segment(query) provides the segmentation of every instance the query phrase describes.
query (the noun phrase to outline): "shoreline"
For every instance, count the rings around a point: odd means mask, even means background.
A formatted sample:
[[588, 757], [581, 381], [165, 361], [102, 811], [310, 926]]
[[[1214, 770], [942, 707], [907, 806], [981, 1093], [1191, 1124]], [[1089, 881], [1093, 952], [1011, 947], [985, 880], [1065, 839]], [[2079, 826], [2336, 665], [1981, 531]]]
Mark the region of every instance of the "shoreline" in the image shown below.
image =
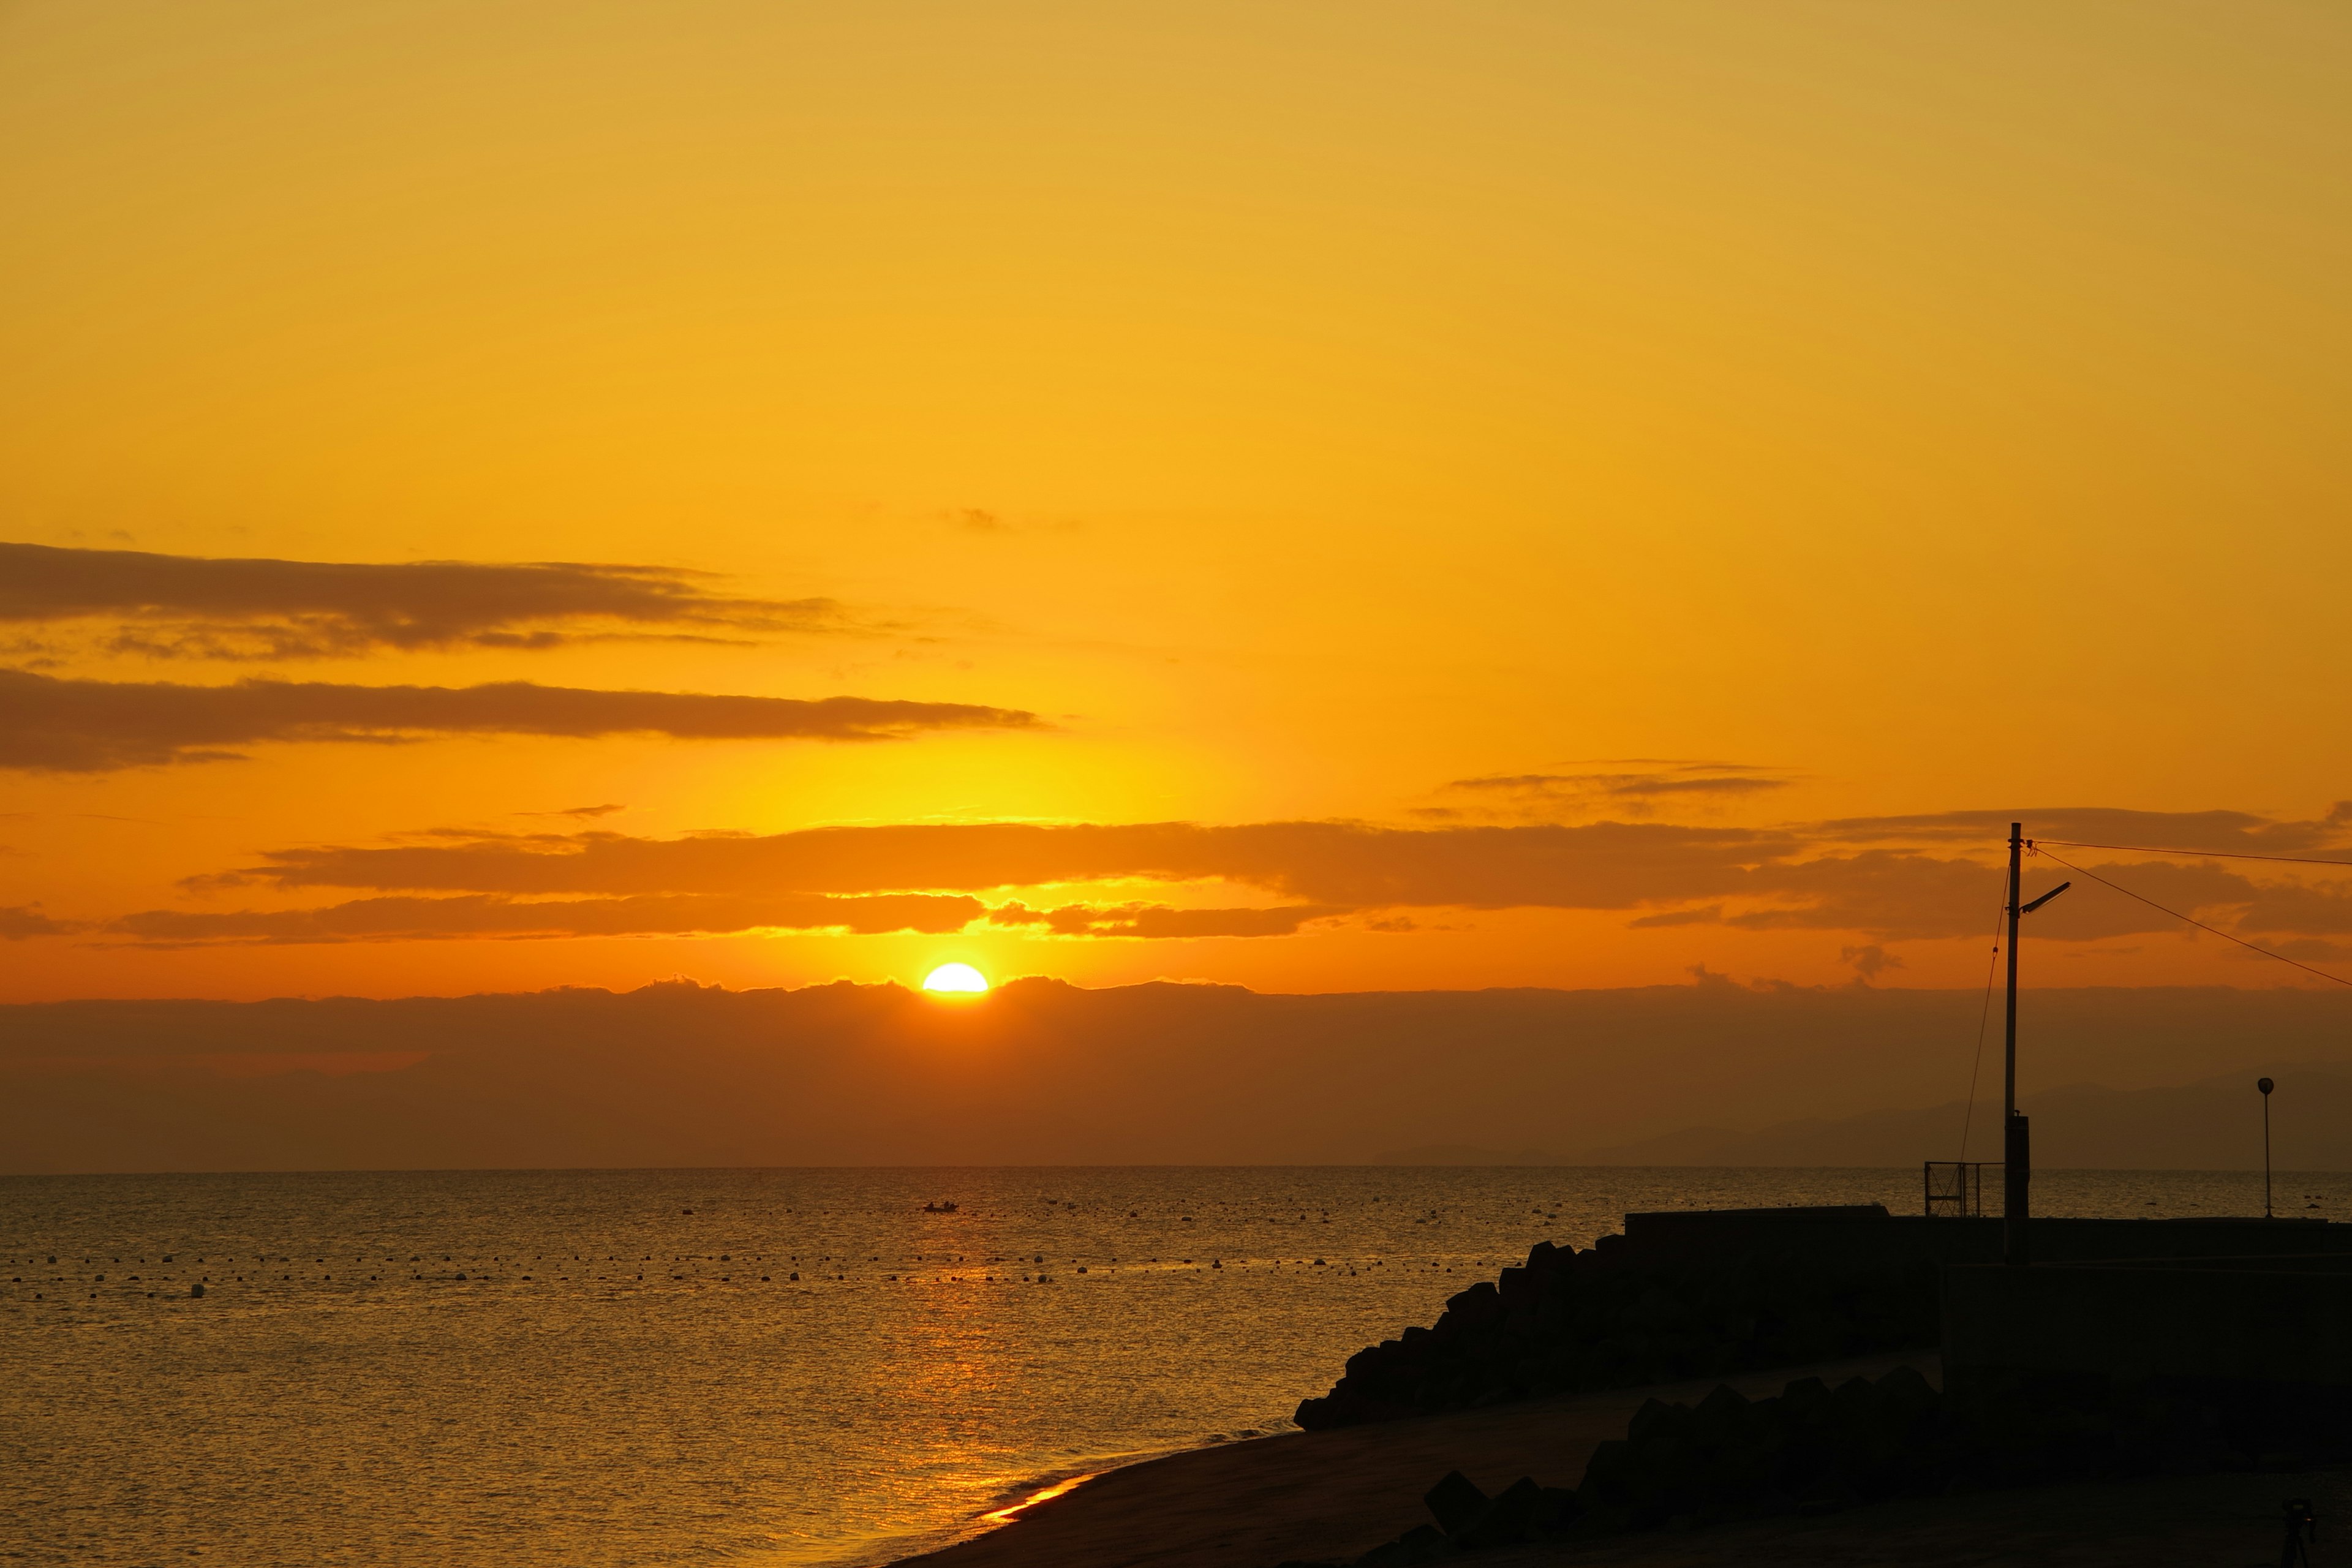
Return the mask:
[[[1693, 1403], [1721, 1382], [1759, 1397], [1799, 1377], [1877, 1376], [1906, 1363], [1939, 1382], [1939, 1356], [1922, 1351], [1533, 1401], [1327, 1431], [1288, 1433], [1185, 1450], [1104, 1471], [1021, 1510], [1007, 1522], [952, 1544], [893, 1561], [887, 1568], [1280, 1568], [1281, 1563], [1344, 1564], [1429, 1519], [1421, 1496], [1454, 1468], [1492, 1493], [1525, 1474], [1546, 1485], [1575, 1485], [1597, 1442], [1622, 1436], [1631, 1415], [1649, 1397]], [[1523, 1543], [1475, 1552], [1482, 1568], [1969, 1568], [1999, 1562], [2046, 1568], [2105, 1568], [2118, 1562], [2274, 1562], [2283, 1498], [2310, 1498], [2326, 1526], [2352, 1518], [2352, 1466], [2070, 1482], [1890, 1500], [1816, 1517], [1780, 1517], [1698, 1528], [1649, 1530], [1600, 1540]]]
[[1494, 1492], [1526, 1474], [1547, 1485], [1574, 1486], [1597, 1443], [1622, 1436], [1633, 1412], [1651, 1396], [1693, 1403], [1723, 1382], [1754, 1396], [1775, 1393], [1796, 1377], [1875, 1377], [1906, 1363], [1937, 1379], [1937, 1356], [1922, 1351], [1548, 1398], [1314, 1432], [1297, 1431], [1190, 1448], [1101, 1471], [1048, 1497], [1036, 1497], [1004, 1522], [950, 1544], [892, 1561], [888, 1568], [1110, 1568], [1129, 1563], [1161, 1568], [1268, 1568], [1288, 1560], [1347, 1562], [1428, 1519], [1421, 1496], [1455, 1468]]

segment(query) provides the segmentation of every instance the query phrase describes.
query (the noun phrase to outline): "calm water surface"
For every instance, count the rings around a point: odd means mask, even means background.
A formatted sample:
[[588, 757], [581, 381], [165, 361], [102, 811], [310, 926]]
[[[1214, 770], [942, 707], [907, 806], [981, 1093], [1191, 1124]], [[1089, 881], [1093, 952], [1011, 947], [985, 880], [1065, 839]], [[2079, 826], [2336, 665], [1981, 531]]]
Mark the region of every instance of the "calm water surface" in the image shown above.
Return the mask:
[[[1587, 1246], [1630, 1208], [1873, 1201], [1916, 1211], [1917, 1171], [1297, 1168], [521, 1173], [0, 1178], [0, 1562], [146, 1564], [214, 1556], [240, 1564], [869, 1564], [950, 1538], [1049, 1480], [1150, 1453], [1283, 1429], [1297, 1401], [1326, 1389], [1354, 1349], [1433, 1317], [1446, 1296], [1549, 1239]], [[2258, 1173], [2037, 1173], [2037, 1208], [2086, 1215], [2260, 1214]], [[2331, 1214], [2343, 1177], [2283, 1177], [2281, 1210]]]

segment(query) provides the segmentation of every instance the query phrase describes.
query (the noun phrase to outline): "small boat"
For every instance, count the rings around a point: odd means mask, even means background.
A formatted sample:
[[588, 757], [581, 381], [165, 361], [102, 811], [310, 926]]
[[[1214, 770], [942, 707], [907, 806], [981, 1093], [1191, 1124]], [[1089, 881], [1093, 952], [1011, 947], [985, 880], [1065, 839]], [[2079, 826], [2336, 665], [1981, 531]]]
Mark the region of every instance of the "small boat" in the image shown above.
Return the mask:
[[959, 1206], [953, 1200], [940, 1203], [927, 1203], [921, 1211], [928, 1214], [953, 1214], [958, 1212]]

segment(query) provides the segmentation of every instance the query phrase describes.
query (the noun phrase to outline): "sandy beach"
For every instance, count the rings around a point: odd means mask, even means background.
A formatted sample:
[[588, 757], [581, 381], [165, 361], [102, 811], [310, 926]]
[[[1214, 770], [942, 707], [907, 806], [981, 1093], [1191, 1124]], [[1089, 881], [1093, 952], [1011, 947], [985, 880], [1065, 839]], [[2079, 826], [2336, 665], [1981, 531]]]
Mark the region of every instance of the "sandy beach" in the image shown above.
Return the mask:
[[[1695, 1402], [1722, 1381], [1754, 1397], [1776, 1393], [1793, 1377], [1876, 1376], [1907, 1363], [1934, 1379], [1939, 1371], [1934, 1354], [1918, 1352], [1567, 1397], [1320, 1433], [1294, 1433], [1175, 1455], [1110, 1472], [1033, 1508], [990, 1533], [897, 1565], [927, 1568], [1271, 1568], [1288, 1560], [1343, 1563], [1429, 1519], [1420, 1496], [1449, 1469], [1459, 1468], [1491, 1493], [1526, 1474], [1547, 1485], [1575, 1486], [1595, 1445], [1623, 1434], [1629, 1417], [1649, 1397]], [[1528, 1568], [1558, 1563], [1710, 1568], [1755, 1563], [1909, 1565], [2178, 1563], [2230, 1568], [2277, 1561], [2281, 1501], [2291, 1495], [2314, 1499], [2326, 1532], [2352, 1516], [2352, 1473], [2226, 1474], [1963, 1494], [1878, 1505], [1817, 1519], [1781, 1519], [1700, 1530], [1643, 1532], [1613, 1541], [1497, 1549], [1467, 1558], [1487, 1568]]]
[[1286, 1560], [1345, 1562], [1429, 1519], [1420, 1498], [1446, 1471], [1458, 1468], [1492, 1493], [1527, 1474], [1546, 1485], [1574, 1487], [1597, 1443], [1622, 1436], [1631, 1415], [1650, 1396], [1693, 1403], [1727, 1380], [1752, 1397], [1776, 1394], [1795, 1376], [1877, 1376], [1906, 1362], [1936, 1376], [1933, 1352], [1870, 1357], [1811, 1367], [1582, 1394], [1323, 1432], [1297, 1432], [1182, 1453], [1115, 1470], [1026, 1510], [1001, 1529], [908, 1561], [930, 1568], [1104, 1568], [1130, 1564], [1164, 1568], [1269, 1568]]

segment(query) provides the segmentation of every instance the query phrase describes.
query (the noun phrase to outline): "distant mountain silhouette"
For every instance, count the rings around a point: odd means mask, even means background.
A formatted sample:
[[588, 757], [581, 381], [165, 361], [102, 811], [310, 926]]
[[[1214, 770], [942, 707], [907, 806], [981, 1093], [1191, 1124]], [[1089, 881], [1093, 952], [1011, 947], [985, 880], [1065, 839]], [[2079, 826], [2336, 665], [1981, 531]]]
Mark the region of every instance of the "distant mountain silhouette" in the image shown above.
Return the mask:
[[[2021, 1100], [2034, 1122], [2036, 1165], [2047, 1168], [2246, 1169], [2261, 1164], [2262, 1119], [2255, 1077], [2271, 1076], [2282, 1086], [2273, 1107], [2273, 1159], [2280, 1169], [2352, 1170], [2352, 1074], [2335, 1064], [2297, 1063], [2235, 1072], [2187, 1085], [2127, 1091], [2079, 1083]], [[1878, 1111], [1836, 1120], [1811, 1118], [1780, 1122], [1748, 1132], [1713, 1127], [1685, 1128], [1643, 1140], [1580, 1151], [1499, 1151], [1471, 1145], [1436, 1145], [1384, 1152], [1374, 1161], [1381, 1164], [1869, 1167], [1908, 1166], [1926, 1159], [1957, 1159], [1967, 1105], [1957, 1100], [1927, 1109]], [[1996, 1155], [1997, 1108], [1980, 1107], [1970, 1126], [1970, 1158]]]
[[[2021, 1108], [2032, 1119], [2036, 1165], [2080, 1168], [2244, 1169], [2261, 1163], [2263, 1109], [2253, 1079], [2270, 1075], [2282, 1086], [2272, 1105], [2273, 1158], [2280, 1169], [2352, 1170], [2352, 1075], [2338, 1065], [2295, 1063], [2231, 1073], [2186, 1085], [2126, 1090], [2080, 1083], [2021, 1099]], [[1590, 1151], [1573, 1163], [1606, 1164], [1886, 1166], [1915, 1163], [1924, 1158], [1956, 1158], [1966, 1104], [1954, 1101], [1929, 1109], [1885, 1111], [1836, 1120], [1810, 1119], [1780, 1122], [1748, 1133], [1697, 1128]], [[1998, 1108], [1979, 1108], [1971, 1131], [1971, 1158], [1997, 1156]]]
[[[966, 1004], [945, 1004], [886, 984], [736, 993], [677, 982], [620, 994], [591, 989], [446, 998], [61, 1003], [0, 1007], [0, 1168], [10, 1172], [670, 1165], [1366, 1163], [1907, 1163], [1956, 1152], [1980, 993], [1739, 986], [1712, 979], [1696, 986], [1287, 995], [1168, 983], [1095, 991], [1027, 979]], [[2351, 1167], [2352, 998], [2307, 991], [2185, 988], [2029, 992], [2022, 1072], [2028, 1094], [2042, 1164], [2253, 1166], [2261, 1160], [2256, 1072], [2275, 1076], [2280, 1164]], [[1976, 1153], [1992, 1152], [1994, 1108], [1979, 1101]], [[1998, 1047], [1990, 1047], [1980, 1093], [1997, 1092]]]

